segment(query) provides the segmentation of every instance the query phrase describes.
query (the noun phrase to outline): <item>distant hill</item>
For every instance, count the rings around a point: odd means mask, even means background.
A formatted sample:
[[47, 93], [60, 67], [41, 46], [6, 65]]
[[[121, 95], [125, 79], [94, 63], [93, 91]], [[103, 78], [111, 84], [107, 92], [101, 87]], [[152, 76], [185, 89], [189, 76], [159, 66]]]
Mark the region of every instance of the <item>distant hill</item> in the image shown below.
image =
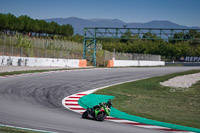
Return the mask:
[[145, 23], [126, 23], [118, 19], [100, 19], [96, 18], [92, 19], [85, 19], [74, 17], [71, 17], [67, 18], [57, 18], [45, 19], [45, 21], [49, 22], [53, 21], [56, 22], [61, 25], [64, 24], [70, 24], [73, 26], [74, 30], [74, 34], [78, 34], [83, 35], [83, 31], [84, 27], [116, 27], [121, 28], [125, 25], [127, 25], [127, 28], [174, 28], [179, 29], [186, 28], [184, 29], [191, 28], [196, 28], [200, 29], [200, 27], [190, 27], [184, 26], [174, 23], [170, 21], [160, 20], [156, 20]]

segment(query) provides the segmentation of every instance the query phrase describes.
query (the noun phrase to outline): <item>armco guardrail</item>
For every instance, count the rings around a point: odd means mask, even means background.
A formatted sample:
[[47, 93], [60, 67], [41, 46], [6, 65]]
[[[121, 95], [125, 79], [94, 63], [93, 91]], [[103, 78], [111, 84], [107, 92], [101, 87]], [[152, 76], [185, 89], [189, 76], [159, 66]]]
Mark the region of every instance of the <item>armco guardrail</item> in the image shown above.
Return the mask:
[[29, 66], [36, 67], [40, 66], [49, 67], [86, 67], [87, 63], [87, 61], [86, 60], [72, 59], [67, 59], [51, 58], [42, 58], [26, 57], [9, 56], [0, 56], [0, 65], [3, 66], [7, 65], [14, 66]]
[[138, 60], [109, 60], [108, 63], [107, 67], [118, 67], [133, 66], [164, 66], [165, 64], [165, 62], [163, 61], [152, 61]]

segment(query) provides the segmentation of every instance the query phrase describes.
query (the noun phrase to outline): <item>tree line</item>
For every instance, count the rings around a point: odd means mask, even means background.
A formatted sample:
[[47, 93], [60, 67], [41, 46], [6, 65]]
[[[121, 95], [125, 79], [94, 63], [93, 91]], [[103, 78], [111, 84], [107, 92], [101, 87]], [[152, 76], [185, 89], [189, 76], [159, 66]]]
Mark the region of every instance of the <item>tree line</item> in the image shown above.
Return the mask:
[[9, 13], [8, 14], [4, 14], [0, 13], [0, 31], [8, 32], [14, 34], [17, 32], [20, 32], [25, 34], [29, 34], [29, 36], [35, 35], [39, 35], [39, 36], [43, 35], [47, 36], [56, 35], [60, 35], [65, 37], [69, 37], [73, 35], [74, 31], [74, 30], [72, 26], [73, 25], [67, 24], [60, 25], [53, 21], [48, 23], [44, 20], [33, 19], [26, 15], [24, 15], [17, 17]]
[[[116, 52], [133, 53], [154, 54], [160, 55], [165, 59], [175, 60], [179, 60], [181, 56], [200, 56], [200, 32], [189, 31], [189, 32], [193, 32], [193, 34], [187, 33], [189, 34], [183, 34], [182, 32], [174, 34], [171, 39], [172, 40], [166, 41], [161, 39], [157, 36], [148, 32], [143, 35], [144, 36], [139, 36], [137, 35], [131, 36], [131, 33], [126, 33], [123, 35], [118, 39], [110, 38], [106, 38], [99, 40], [102, 45], [104, 50], [113, 51], [115, 50]], [[135, 39], [129, 40], [123, 38], [135, 38], [141, 38], [139, 39]], [[181, 40], [182, 38], [185, 39], [192, 39], [187, 41]], [[153, 40], [148, 40], [151, 39]]]

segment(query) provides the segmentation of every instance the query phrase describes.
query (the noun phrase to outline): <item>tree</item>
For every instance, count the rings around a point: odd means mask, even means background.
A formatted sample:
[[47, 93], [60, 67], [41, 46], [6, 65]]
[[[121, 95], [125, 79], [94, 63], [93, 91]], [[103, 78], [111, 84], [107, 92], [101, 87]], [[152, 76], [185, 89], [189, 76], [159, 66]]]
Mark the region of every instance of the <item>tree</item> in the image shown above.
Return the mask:
[[50, 22], [49, 28], [51, 29], [49, 33], [52, 34], [58, 34], [58, 31], [57, 30], [59, 26], [56, 22], [52, 21], [53, 22]]
[[0, 30], [4, 30], [5, 28], [6, 22], [5, 15], [0, 13]]
[[15, 16], [9, 13], [7, 15], [3, 15], [3, 19], [4, 25], [3, 27], [5, 31], [6, 30], [12, 31], [16, 30], [17, 25], [16, 27], [17, 20]]
[[132, 32], [130, 31], [126, 31], [121, 37], [120, 42], [124, 42], [124, 43], [128, 42], [128, 39], [130, 39], [132, 34]]
[[143, 39], [148, 40], [156, 41], [158, 38], [155, 34], [153, 34], [150, 32], [146, 32], [142, 37]]
[[200, 45], [200, 32], [195, 31], [191, 30], [188, 32], [192, 35], [192, 39], [194, 40], [190, 41], [190, 45], [191, 45], [195, 46]]
[[40, 21], [36, 19], [35, 21], [32, 21], [32, 32], [39, 33], [40, 29], [39, 22]]
[[73, 35], [73, 30], [72, 26], [68, 24], [65, 24], [61, 26], [59, 34], [64, 36], [68, 37]]
[[25, 34], [30, 33], [31, 36], [32, 32], [39, 33], [39, 37], [42, 34], [48, 36], [49, 34], [52, 35], [61, 35], [67, 37], [71, 36], [74, 34], [74, 30], [72, 26], [73, 25], [66, 24], [61, 26], [59, 25], [55, 22], [51, 22], [49, 23], [44, 20], [39, 20], [35, 19], [35, 20], [26, 15], [19, 16], [18, 18], [13, 15], [9, 13], [10, 14], [0, 14], [0, 30], [7, 30], [11, 32], [16, 31], [21, 32]]
[[44, 20], [38, 20], [39, 30], [38, 29], [39, 37], [43, 32], [44, 34], [47, 30], [47, 22]]
[[74, 35], [68, 39], [72, 40], [70, 41], [74, 41], [79, 43], [83, 43], [84, 37], [78, 34]]
[[24, 15], [21, 16], [19, 16], [18, 19], [18, 31], [25, 33], [32, 32], [33, 32], [34, 23], [33, 22], [35, 21], [28, 16]]

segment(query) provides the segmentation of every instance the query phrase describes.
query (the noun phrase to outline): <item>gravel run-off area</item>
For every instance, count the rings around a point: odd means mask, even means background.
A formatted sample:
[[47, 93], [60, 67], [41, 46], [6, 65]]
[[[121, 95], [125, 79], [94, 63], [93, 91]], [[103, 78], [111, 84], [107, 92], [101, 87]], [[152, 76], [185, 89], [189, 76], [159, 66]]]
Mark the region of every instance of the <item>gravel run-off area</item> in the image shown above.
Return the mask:
[[188, 88], [194, 84], [198, 81], [200, 80], [200, 73], [197, 73], [193, 74], [181, 76], [178, 76], [168, 80], [164, 82], [159, 83], [164, 86], [172, 87], [181, 88]]

